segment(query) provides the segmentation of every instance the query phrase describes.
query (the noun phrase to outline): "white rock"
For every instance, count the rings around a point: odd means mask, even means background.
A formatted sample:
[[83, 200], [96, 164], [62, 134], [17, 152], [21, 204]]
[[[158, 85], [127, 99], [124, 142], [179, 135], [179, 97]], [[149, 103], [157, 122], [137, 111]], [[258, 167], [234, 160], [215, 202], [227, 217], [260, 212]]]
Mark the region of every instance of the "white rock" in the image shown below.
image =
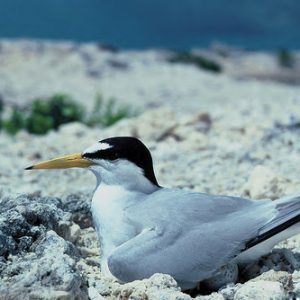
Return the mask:
[[68, 236], [64, 237], [68, 240], [74, 243], [79, 238], [80, 234], [80, 228], [78, 224], [73, 223], [68, 229], [69, 229]]
[[262, 274], [255, 278], [251, 279], [251, 282], [264, 281], [270, 281], [277, 282], [281, 283], [284, 287], [287, 287], [291, 285], [292, 277], [293, 276], [289, 273], [284, 271], [278, 271], [270, 270]]
[[165, 274], [156, 273], [149, 278], [149, 285], [161, 288], [171, 288], [174, 290], [180, 290], [180, 289], [177, 284], [177, 283], [172, 276]]
[[79, 136], [79, 137], [82, 135], [88, 130], [88, 127], [82, 123], [77, 122], [74, 122], [70, 123], [64, 124], [60, 126], [59, 131], [61, 134]]
[[198, 296], [194, 299], [197, 300], [223, 300], [225, 299], [222, 294], [214, 292], [215, 293], [213, 293], [209, 295], [202, 296]]
[[254, 168], [246, 185], [244, 189], [245, 193], [249, 194], [250, 197], [254, 199], [261, 199], [266, 198], [275, 199], [281, 197], [282, 191], [280, 184], [281, 179], [269, 168], [261, 165], [259, 165]]
[[294, 292], [296, 297], [300, 298], [300, 271], [296, 270], [295, 270], [292, 275], [293, 288], [293, 292]]
[[206, 135], [200, 132], [195, 131], [193, 128], [185, 127], [179, 127], [174, 130], [174, 134], [180, 141], [178, 144], [181, 149], [186, 152], [191, 152], [198, 151], [204, 149], [208, 146], [208, 140]]
[[237, 284], [229, 284], [225, 287], [220, 290], [219, 289], [219, 293], [223, 295], [223, 297], [227, 300], [233, 300], [236, 292], [236, 291], [243, 285], [239, 283]]
[[100, 295], [96, 289], [97, 288], [91, 287], [88, 288], [88, 293], [90, 300], [101, 300], [105, 299], [104, 297]]
[[294, 299], [299, 299], [300, 297], [300, 282], [298, 281], [299, 282], [295, 282], [293, 286], [293, 292], [295, 293], [295, 297], [297, 297]]
[[234, 300], [268, 300], [266, 299], [273, 300], [280, 300], [285, 299], [285, 292], [281, 283], [277, 282], [265, 281], [257, 281], [255, 282], [248, 282], [243, 285], [236, 293], [234, 297]]
[[148, 279], [134, 281], [123, 285], [116, 287], [113, 295], [119, 299], [123, 299], [123, 297], [130, 299], [141, 299], [166, 300], [170, 299], [175, 300], [188, 300], [192, 298], [189, 295], [182, 293], [176, 282], [171, 276], [163, 274], [155, 274]]

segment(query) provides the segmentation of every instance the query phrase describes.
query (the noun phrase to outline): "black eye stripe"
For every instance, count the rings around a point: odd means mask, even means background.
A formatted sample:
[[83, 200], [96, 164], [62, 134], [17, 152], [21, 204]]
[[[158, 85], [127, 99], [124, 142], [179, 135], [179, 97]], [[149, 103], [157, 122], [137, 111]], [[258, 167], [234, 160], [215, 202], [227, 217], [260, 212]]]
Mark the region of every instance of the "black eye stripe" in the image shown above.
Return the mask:
[[85, 153], [83, 154], [83, 158], [95, 159], [99, 159], [114, 160], [118, 158], [118, 151], [117, 153], [115, 149], [112, 151], [111, 149], [108, 149], [104, 150], [99, 150], [95, 152], [89, 153]]

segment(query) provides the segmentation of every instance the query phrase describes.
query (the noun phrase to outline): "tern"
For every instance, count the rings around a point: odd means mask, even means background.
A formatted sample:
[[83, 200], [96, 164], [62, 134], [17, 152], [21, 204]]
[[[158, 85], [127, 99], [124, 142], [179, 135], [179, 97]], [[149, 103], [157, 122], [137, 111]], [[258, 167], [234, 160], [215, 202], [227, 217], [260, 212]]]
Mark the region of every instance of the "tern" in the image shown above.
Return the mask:
[[150, 151], [139, 139], [132, 137], [114, 137], [99, 141], [81, 153], [77, 153], [36, 164], [25, 169], [31, 170], [40, 169], [89, 168], [97, 178], [97, 185], [92, 199], [91, 208], [93, 219], [102, 248], [101, 261], [101, 270], [105, 275], [113, 276], [123, 283], [146, 278], [156, 273], [170, 274], [183, 290], [195, 288], [201, 282], [224, 284], [221, 277], [232, 282], [237, 279], [237, 267], [251, 262], [268, 253], [280, 241], [299, 233], [300, 209], [300, 194], [275, 200], [252, 200], [239, 197], [213, 195], [179, 189], [161, 187], [156, 180]]

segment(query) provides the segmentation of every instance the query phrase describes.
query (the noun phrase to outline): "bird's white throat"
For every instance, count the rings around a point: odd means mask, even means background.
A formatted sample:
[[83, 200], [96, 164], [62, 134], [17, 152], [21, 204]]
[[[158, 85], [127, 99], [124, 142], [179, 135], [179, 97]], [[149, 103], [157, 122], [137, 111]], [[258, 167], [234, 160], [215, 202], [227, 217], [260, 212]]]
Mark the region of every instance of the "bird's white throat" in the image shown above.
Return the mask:
[[153, 192], [159, 188], [145, 177], [142, 169], [137, 166], [133, 163], [126, 160], [121, 159], [112, 162], [104, 160], [98, 161], [97, 164], [90, 167], [91, 171], [93, 172], [97, 179], [97, 188], [102, 184], [112, 186], [116, 186], [124, 188], [126, 190], [140, 192], [148, 194]]

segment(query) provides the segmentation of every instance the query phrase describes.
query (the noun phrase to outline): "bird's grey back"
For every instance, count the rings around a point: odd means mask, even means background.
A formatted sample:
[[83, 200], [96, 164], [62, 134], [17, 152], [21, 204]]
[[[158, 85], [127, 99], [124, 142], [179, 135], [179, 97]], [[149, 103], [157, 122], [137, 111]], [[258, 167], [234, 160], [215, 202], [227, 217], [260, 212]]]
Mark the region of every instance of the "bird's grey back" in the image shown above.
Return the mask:
[[[224, 218], [231, 217], [236, 213], [241, 214], [245, 213], [251, 218], [269, 220], [273, 217], [276, 212], [274, 204], [269, 200], [265, 200], [255, 201], [243, 198], [237, 197], [214, 195], [203, 193], [192, 192], [178, 189], [172, 189], [162, 188], [151, 194], [141, 198], [137, 205], [129, 208], [130, 217], [138, 216], [138, 220], [144, 220], [144, 222], [149, 222], [153, 219], [162, 221], [158, 223], [164, 224], [164, 219], [166, 222], [175, 221], [179, 223], [183, 222], [196, 227], [205, 223], [210, 223]], [[141, 214], [144, 214], [144, 218], [141, 218]], [[257, 215], [258, 210], [259, 214]]]

